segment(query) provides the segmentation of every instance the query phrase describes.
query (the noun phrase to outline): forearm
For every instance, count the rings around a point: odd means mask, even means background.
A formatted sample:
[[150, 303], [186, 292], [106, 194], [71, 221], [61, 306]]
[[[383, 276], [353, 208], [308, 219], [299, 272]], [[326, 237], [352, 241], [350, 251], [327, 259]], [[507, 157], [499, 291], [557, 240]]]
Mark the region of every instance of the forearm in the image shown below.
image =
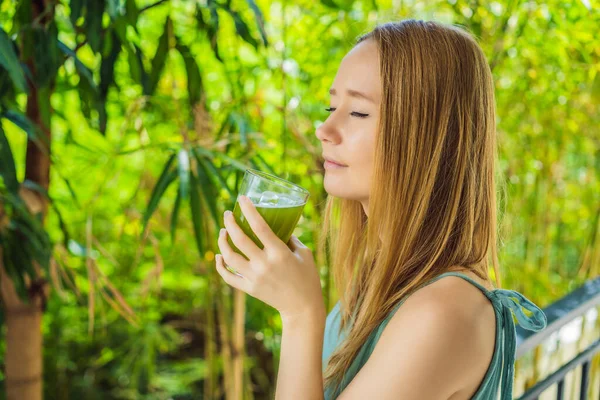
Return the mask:
[[283, 329], [282, 334], [281, 354], [277, 381], [275, 400], [291, 400], [295, 399], [310, 400], [323, 400], [322, 358], [323, 340], [326, 317], [325, 313], [317, 312], [304, 317], [293, 319], [282, 318]]

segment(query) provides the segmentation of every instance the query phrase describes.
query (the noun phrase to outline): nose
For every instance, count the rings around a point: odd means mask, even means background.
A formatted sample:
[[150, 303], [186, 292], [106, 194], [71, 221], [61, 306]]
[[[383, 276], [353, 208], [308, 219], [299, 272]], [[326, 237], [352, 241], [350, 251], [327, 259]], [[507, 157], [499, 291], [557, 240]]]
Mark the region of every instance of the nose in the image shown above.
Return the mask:
[[321, 124], [316, 130], [316, 136], [320, 141], [325, 142], [329, 142], [333, 144], [339, 144], [341, 140], [341, 135], [339, 129], [333, 124], [331, 116], [326, 121]]

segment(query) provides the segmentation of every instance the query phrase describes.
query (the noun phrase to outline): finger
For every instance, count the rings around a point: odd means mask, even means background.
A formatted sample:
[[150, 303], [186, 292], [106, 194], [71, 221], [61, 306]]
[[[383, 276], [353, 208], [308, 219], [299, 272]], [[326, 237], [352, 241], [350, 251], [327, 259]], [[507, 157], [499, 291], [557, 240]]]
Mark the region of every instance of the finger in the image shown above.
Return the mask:
[[244, 288], [247, 283], [244, 278], [229, 271], [225, 268], [223, 256], [219, 254], [215, 256], [216, 262], [216, 269], [219, 274], [227, 284], [239, 290], [246, 291]]
[[227, 240], [227, 232], [225, 229], [221, 229], [218, 241], [218, 245], [226, 264], [235, 266], [236, 271], [241, 273], [247, 277], [251, 272], [250, 266], [248, 261], [244, 257], [233, 250], [229, 244]]
[[234, 269], [234, 268], [227, 264], [222, 255], [219, 255], [221, 264], [225, 269], [228, 272], [243, 278], [245, 277]]
[[224, 219], [225, 226], [227, 230], [227, 233], [236, 247], [250, 259], [255, 259], [260, 256], [261, 250], [246, 234], [237, 223], [234, 217], [232, 212], [226, 212]]
[[295, 235], [292, 235], [288, 241], [288, 245], [292, 251], [296, 251], [302, 249], [308, 249], [308, 247], [301, 242]]
[[277, 247], [282, 245], [283, 243], [275, 234], [260, 214], [247, 196], [239, 196], [238, 201], [240, 205], [242, 213], [247, 220], [252, 230], [265, 247]]

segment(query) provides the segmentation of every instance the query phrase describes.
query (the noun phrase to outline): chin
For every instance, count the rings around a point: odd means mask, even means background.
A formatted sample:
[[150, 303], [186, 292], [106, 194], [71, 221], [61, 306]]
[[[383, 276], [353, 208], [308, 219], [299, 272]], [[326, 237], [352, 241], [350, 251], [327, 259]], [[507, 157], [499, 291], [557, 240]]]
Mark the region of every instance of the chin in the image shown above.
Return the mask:
[[361, 196], [357, 196], [354, 190], [352, 190], [352, 182], [348, 181], [347, 177], [343, 176], [339, 176], [326, 172], [324, 178], [323, 183], [325, 191], [331, 196], [340, 198], [351, 199], [356, 199]]

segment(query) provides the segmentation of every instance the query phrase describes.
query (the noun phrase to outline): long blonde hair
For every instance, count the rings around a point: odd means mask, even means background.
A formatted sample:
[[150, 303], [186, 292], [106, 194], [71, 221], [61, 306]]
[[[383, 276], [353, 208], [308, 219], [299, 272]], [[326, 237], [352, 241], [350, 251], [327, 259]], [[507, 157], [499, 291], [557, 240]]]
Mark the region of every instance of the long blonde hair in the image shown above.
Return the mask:
[[496, 284], [500, 286], [498, 269], [495, 172], [496, 152], [495, 101], [492, 75], [483, 52], [473, 37], [460, 28], [431, 21], [406, 20], [381, 24], [358, 39], [357, 44], [367, 39], [376, 41], [379, 51], [382, 98], [367, 219], [361, 204], [355, 200], [327, 197], [321, 244], [323, 251], [329, 251], [335, 288], [340, 297], [341, 329], [351, 324], [347, 337], [330, 357], [324, 376], [324, 386], [338, 384], [368, 337], [400, 300], [426, 281], [457, 266], [473, 272], [488, 283], [488, 256], [493, 264]]

